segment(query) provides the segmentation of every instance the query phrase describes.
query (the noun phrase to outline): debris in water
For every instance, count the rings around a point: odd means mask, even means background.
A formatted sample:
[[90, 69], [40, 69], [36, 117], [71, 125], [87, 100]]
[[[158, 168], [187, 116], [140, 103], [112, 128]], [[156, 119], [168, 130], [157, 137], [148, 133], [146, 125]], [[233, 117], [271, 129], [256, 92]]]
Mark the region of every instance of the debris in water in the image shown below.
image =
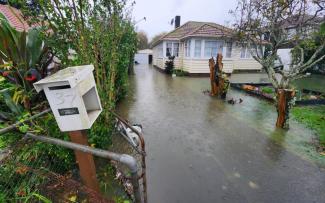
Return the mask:
[[206, 95], [206, 94], [210, 95], [210, 91], [207, 89], [208, 90], [203, 90], [202, 93]]
[[226, 102], [228, 102], [228, 103], [233, 105], [237, 102], [232, 98]]
[[259, 187], [257, 184], [251, 181], [248, 182], [250, 183], [248, 183], [251, 188], [254, 189], [258, 189]]
[[243, 98], [242, 100], [240, 97], [238, 101], [236, 99], [230, 98], [232, 99], [227, 100], [228, 103], [233, 105], [237, 103], [238, 102], [239, 104], [243, 102]]
[[240, 174], [237, 172], [235, 173], [234, 174], [235, 177], [240, 178]]

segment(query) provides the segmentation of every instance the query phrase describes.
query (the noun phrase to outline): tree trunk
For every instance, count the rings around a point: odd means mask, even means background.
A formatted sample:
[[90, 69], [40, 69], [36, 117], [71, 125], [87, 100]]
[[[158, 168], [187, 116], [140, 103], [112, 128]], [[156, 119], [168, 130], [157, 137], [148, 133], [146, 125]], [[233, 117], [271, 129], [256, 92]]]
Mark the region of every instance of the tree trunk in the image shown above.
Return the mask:
[[217, 94], [217, 86], [214, 80], [215, 78], [215, 62], [213, 58], [212, 58], [210, 59], [209, 60], [210, 76], [211, 89], [210, 94], [212, 96], [218, 95]]
[[283, 128], [288, 128], [289, 126], [288, 122], [289, 116], [290, 102], [294, 96], [295, 92], [294, 90], [288, 89], [278, 89], [277, 94], [277, 109], [278, 115], [276, 125], [276, 127]]

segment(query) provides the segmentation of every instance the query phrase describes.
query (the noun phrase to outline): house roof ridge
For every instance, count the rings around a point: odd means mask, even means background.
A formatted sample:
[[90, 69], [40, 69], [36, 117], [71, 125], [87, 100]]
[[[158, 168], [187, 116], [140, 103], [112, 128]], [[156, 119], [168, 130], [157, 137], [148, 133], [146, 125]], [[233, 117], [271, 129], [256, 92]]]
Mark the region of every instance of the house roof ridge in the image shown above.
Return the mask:
[[152, 47], [156, 46], [159, 42], [165, 39], [166, 40], [181, 40], [188, 37], [193, 36], [200, 35], [196, 33], [202, 30], [200, 29], [204, 30], [204, 26], [207, 26], [211, 28], [209, 29], [217, 30], [213, 32], [221, 33], [221, 35], [230, 35], [234, 30], [223, 25], [218, 24], [213, 22], [208, 22], [192, 21], [188, 21], [181, 26], [169, 32], [162, 36], [154, 42], [152, 43]]
[[185, 25], [190, 23], [192, 21], [189, 21], [187, 22], [175, 29], [165, 34], [158, 39], [151, 44], [153, 44], [152, 47], [154, 47], [157, 43], [158, 42], [164, 38], [168, 35], [172, 33], [185, 26]]

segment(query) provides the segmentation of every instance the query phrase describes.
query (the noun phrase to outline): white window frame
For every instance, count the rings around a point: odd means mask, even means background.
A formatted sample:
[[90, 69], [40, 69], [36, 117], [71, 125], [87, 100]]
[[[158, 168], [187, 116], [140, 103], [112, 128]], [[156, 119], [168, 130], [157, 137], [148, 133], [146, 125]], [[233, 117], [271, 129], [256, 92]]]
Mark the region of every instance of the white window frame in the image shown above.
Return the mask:
[[164, 53], [163, 52], [163, 43], [162, 43], [157, 46], [157, 50], [158, 54], [157, 53], [158, 57], [159, 58], [163, 58]]
[[[166, 48], [165, 57], [168, 57], [173, 55], [173, 43], [172, 42], [168, 42], [167, 40], [166, 44]], [[168, 55], [168, 51], [169, 53], [171, 55]], [[169, 46], [170, 44], [170, 48]]]
[[186, 40], [184, 43], [184, 57], [189, 58], [191, 57], [191, 41], [190, 40]]
[[[256, 51], [255, 47], [248, 46], [248, 44], [244, 44], [244, 46], [242, 43], [241, 47], [240, 56], [241, 59], [253, 59], [253, 57], [249, 49], [251, 49], [254, 54]], [[259, 51], [259, 56], [262, 56], [264, 51], [264, 46], [261, 50], [258, 46], [257, 51]], [[243, 58], [242, 53], [243, 49], [245, 51], [244, 56]]]
[[[218, 40], [205, 40], [204, 43], [204, 54], [203, 52], [204, 58], [216, 57], [218, 53], [221, 53], [222, 55], [223, 51], [224, 41]], [[211, 49], [210, 52], [209, 57], [207, 54], [206, 56], [207, 43], [211, 42], [209, 43], [214, 42], [215, 42], [217, 46], [216, 49], [218, 49], [214, 52], [216, 53], [212, 53], [213, 51], [211, 50], [215, 48], [211, 47], [213, 48], [208, 47]]]
[[[203, 40], [201, 39], [195, 39], [194, 42], [194, 58], [201, 58], [202, 56], [202, 44]], [[200, 44], [199, 45], [199, 46], [196, 45]], [[196, 51], [200, 50], [199, 51], [199, 52]], [[198, 53], [200, 54], [197, 54]]]
[[252, 59], [251, 52], [250, 54], [249, 48], [247, 44], [242, 44], [240, 48], [241, 48], [240, 51], [240, 58], [243, 59]]
[[[233, 46], [233, 42], [229, 41], [227, 41], [223, 44], [225, 45], [224, 48], [224, 58], [228, 59], [232, 58], [232, 52]], [[227, 56], [229, 52], [230, 56]]]
[[[174, 42], [173, 45], [173, 56], [177, 57], [175, 58], [179, 57], [180, 43], [178, 42]], [[176, 45], [177, 43], [177, 51], [175, 54]], [[177, 56], [176, 54], [177, 52]]]
[[[170, 49], [170, 56], [172, 56], [179, 57], [179, 46], [180, 46], [179, 42], [166, 41], [165, 56], [166, 58], [170, 57], [166, 54], [168, 53], [168, 49]], [[177, 44], [178, 44], [177, 51], [177, 52], [176, 51], [175, 53], [176, 45]], [[177, 53], [177, 55], [175, 56], [176, 52]]]

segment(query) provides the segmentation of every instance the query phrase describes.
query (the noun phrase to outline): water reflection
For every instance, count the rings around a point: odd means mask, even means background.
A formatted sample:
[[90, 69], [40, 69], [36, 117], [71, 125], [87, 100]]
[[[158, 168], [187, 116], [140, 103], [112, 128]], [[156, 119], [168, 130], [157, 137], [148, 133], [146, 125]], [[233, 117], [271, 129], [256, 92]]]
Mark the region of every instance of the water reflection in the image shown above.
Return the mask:
[[[223, 101], [203, 94], [202, 90], [210, 88], [209, 78], [169, 77], [151, 68], [139, 65], [135, 67], [136, 75], [130, 82], [132, 94], [118, 105], [118, 112], [133, 122], [142, 124], [147, 147], [147, 157], [149, 202], [171, 202], [285, 202], [289, 200], [296, 202], [320, 202], [325, 199], [325, 193], [320, 192], [319, 187], [325, 179], [325, 174], [321, 173], [317, 167], [292, 154], [303, 152], [307, 147], [298, 144], [310, 140], [311, 132], [300, 125], [292, 122], [289, 132], [282, 132], [274, 129], [276, 114], [274, 106], [264, 101], [234, 90], [229, 91], [229, 98], [245, 100], [240, 104], [230, 105]], [[288, 184], [293, 181], [304, 183], [295, 185], [295, 189], [291, 190]], [[235, 172], [239, 173], [241, 178], [228, 178]], [[283, 167], [283, 159], [287, 163], [287, 167]], [[314, 195], [309, 195], [311, 190]]]
[[286, 133], [286, 130], [280, 129], [275, 129], [269, 136], [269, 137], [267, 140], [265, 148], [265, 152], [268, 157], [274, 161], [277, 161], [281, 159], [285, 150], [284, 146]]

